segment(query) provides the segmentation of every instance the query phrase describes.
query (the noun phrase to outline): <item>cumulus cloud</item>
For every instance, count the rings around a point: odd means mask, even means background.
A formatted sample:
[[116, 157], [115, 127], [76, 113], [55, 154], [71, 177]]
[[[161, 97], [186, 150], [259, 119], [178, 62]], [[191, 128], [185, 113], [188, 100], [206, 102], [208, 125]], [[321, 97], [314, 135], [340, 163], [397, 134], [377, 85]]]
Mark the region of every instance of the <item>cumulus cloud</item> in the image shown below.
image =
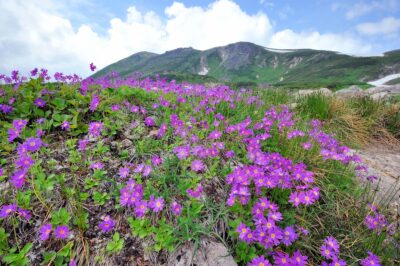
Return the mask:
[[52, 72], [59, 71], [84, 75], [89, 74], [88, 64], [92, 61], [100, 68], [137, 52], [142, 51], [162, 52], [176, 48], [192, 46], [197, 49], [205, 49], [239, 41], [250, 41], [267, 47], [284, 48], [308, 48], [334, 50], [352, 54], [368, 54], [372, 48], [349, 35], [327, 33], [323, 34], [316, 31], [308, 32], [295, 32], [289, 29], [275, 33], [267, 14], [260, 12], [249, 14], [244, 11], [233, 0], [217, 0], [206, 7], [192, 6], [186, 6], [179, 2], [175, 2], [166, 8], [163, 16], [152, 11], [146, 12], [141, 12], [134, 6], [129, 7], [124, 18], [115, 17], [110, 20], [107, 30], [100, 34], [89, 25], [83, 24], [73, 28], [71, 21], [60, 12], [59, 7], [53, 0], [34, 0], [30, 1], [18, 0], [11, 1], [5, 0], [0, 0], [0, 8], [2, 12], [0, 19], [0, 73], [8, 72], [15, 68], [26, 72], [36, 66], [49, 68]]
[[356, 26], [357, 30], [360, 34], [369, 35], [380, 35], [378, 34], [387, 35], [391, 35], [395, 33], [399, 32], [400, 28], [400, 19], [399, 19], [392, 17], [387, 17], [377, 22], [361, 23]]

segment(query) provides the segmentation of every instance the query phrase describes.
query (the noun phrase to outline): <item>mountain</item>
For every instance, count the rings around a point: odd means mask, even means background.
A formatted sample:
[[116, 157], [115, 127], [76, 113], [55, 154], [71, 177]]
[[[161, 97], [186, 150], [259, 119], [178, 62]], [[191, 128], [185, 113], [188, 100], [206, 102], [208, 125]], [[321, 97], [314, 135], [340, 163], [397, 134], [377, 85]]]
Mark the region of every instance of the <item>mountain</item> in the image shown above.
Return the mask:
[[214, 82], [219, 82], [269, 84], [277, 86], [289, 86], [293, 87], [312, 86], [320, 86], [337, 87], [355, 84], [364, 84], [368, 81], [380, 78], [389, 74], [400, 73], [400, 50], [390, 51], [381, 56], [365, 57], [352, 56], [329, 51], [306, 49], [271, 49], [247, 42], [239, 42], [202, 51], [191, 48], [180, 48], [160, 54], [145, 52], [137, 53], [110, 65], [102, 69], [92, 76], [97, 77], [103, 76], [112, 71], [116, 71], [124, 77], [138, 71], [146, 76], [152, 76], [156, 74], [179, 80]]

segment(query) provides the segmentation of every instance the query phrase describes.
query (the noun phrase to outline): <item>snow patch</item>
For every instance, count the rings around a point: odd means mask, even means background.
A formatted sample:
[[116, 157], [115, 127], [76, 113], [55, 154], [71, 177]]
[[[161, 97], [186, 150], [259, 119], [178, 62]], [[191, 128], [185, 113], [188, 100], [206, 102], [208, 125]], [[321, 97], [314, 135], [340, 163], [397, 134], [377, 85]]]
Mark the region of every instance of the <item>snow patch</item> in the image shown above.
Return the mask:
[[281, 53], [287, 53], [292, 52], [295, 50], [285, 49], [280, 49], [268, 48], [264, 48], [267, 50], [272, 52]]
[[209, 70], [205, 67], [204, 67], [200, 70], [201, 71], [197, 73], [200, 75], [206, 75], [207, 74]]
[[396, 74], [394, 74], [388, 75], [382, 78], [376, 80], [370, 81], [367, 83], [374, 86], [381, 86], [385, 84], [385, 83], [389, 81], [400, 77], [400, 73]]

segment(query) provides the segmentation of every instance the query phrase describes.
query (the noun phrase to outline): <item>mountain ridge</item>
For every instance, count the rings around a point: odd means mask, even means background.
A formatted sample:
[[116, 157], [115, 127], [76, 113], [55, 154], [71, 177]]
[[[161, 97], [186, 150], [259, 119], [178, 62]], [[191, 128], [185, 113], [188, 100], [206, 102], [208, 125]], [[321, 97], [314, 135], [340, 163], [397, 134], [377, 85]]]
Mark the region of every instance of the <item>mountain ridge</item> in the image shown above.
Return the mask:
[[268, 84], [278, 86], [298, 86], [310, 84], [333, 87], [343, 85], [363, 84], [368, 81], [376, 79], [386, 75], [400, 73], [400, 49], [386, 52], [381, 56], [358, 57], [331, 51], [307, 49], [282, 49], [268, 48], [248, 42], [240, 42], [203, 50], [197, 50], [191, 47], [179, 48], [171, 50], [161, 54], [146, 52], [140, 52], [118, 61], [98, 71], [92, 76], [97, 77], [103, 76], [112, 71], [118, 72], [122, 76], [127, 76], [138, 71], [145, 76], [152, 76], [158, 74], [168, 77], [192, 79], [221, 82], [243, 82], [259, 84]]

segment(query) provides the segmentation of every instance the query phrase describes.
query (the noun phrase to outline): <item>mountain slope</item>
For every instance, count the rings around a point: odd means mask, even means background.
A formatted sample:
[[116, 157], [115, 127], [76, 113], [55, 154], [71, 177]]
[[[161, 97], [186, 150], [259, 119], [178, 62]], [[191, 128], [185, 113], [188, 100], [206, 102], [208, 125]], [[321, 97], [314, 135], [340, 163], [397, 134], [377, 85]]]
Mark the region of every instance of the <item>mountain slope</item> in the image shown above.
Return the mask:
[[332, 87], [349, 84], [358, 84], [394, 73], [400, 73], [400, 50], [388, 52], [382, 56], [368, 57], [356, 57], [328, 51], [306, 49], [284, 50], [267, 48], [247, 42], [240, 42], [203, 51], [196, 50], [192, 48], [180, 48], [161, 54], [156, 54], [145, 52], [138, 53], [108, 66], [96, 73], [94, 77], [102, 76], [114, 70], [124, 77], [135, 72], [142, 72], [145, 76], [159, 74], [169, 76], [184, 76], [189, 79], [193, 78], [200, 79], [203, 75], [205, 80], [214, 80], [222, 82], [244, 82], [265, 83], [284, 86], [312, 85]]

